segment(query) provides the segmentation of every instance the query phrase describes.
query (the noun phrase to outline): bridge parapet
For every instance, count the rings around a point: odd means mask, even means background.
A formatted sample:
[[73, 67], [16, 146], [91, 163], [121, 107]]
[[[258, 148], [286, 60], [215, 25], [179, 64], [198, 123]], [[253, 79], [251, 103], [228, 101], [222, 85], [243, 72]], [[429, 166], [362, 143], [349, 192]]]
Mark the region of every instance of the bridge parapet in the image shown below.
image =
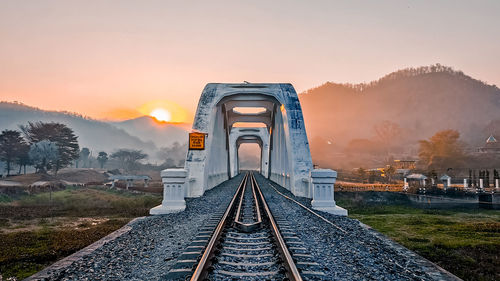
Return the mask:
[[161, 172], [162, 182], [164, 187], [163, 198], [162, 204], [158, 206], [151, 209], [150, 212], [151, 215], [158, 215], [179, 212], [185, 210], [186, 206], [185, 200], [186, 192], [187, 170], [183, 169], [166, 169]]
[[336, 181], [337, 176], [337, 172], [333, 170], [327, 169], [315, 169], [311, 171], [311, 180], [313, 188], [313, 199], [311, 204], [314, 209], [334, 214], [336, 215], [347, 216], [347, 210], [336, 205], [334, 198], [334, 185]]

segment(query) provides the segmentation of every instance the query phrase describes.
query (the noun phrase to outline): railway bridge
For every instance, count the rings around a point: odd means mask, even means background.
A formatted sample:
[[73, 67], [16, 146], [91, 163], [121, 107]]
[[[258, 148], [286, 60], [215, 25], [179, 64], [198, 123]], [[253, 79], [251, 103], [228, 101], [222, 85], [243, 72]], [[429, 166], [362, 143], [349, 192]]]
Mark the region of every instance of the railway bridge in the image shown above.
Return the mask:
[[[125, 226], [82, 250], [31, 276], [29, 280], [279, 280], [460, 280], [454, 276], [357, 221], [343, 216], [348, 212], [336, 206], [333, 194], [337, 172], [325, 169], [313, 169], [301, 108], [296, 92], [290, 84], [208, 84], [202, 93], [190, 137], [190, 145], [184, 169], [168, 169], [161, 172], [164, 189], [162, 204], [150, 210], [152, 216], [137, 218]], [[259, 171], [240, 171], [238, 148], [242, 143], [257, 143], [260, 157]]]
[[[150, 210], [151, 215], [159, 215], [185, 210], [185, 197], [198, 197], [203, 195], [206, 191], [239, 174], [239, 161], [238, 148], [243, 143], [257, 143], [260, 148], [260, 164], [259, 171], [262, 175], [289, 190], [293, 195], [313, 199], [313, 208], [338, 215], [348, 215], [346, 210], [335, 205], [334, 197], [334, 185], [336, 178], [336, 172], [332, 170], [313, 168], [303, 116], [297, 93], [291, 84], [281, 83], [243, 83], [239, 84], [211, 83], [205, 86], [199, 101], [190, 137], [190, 148], [187, 154], [184, 169], [168, 169], [161, 172], [164, 188], [164, 197], [161, 205]], [[201, 146], [191, 147], [191, 137], [199, 139], [201, 135]]]

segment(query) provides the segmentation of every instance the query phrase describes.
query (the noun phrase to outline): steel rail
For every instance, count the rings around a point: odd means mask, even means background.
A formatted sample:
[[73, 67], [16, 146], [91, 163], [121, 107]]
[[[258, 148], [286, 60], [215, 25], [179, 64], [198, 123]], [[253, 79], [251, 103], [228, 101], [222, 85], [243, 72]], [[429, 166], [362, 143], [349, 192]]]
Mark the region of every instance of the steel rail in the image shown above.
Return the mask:
[[[235, 219], [236, 222], [238, 222], [241, 215], [241, 210], [243, 203], [244, 196], [240, 196], [239, 202], [238, 205], [236, 212]], [[246, 181], [245, 179], [242, 189], [241, 194], [244, 194], [246, 190], [246, 187], [248, 178], [246, 177], [245, 176]]]
[[[216, 249], [221, 241], [221, 237], [224, 229], [229, 221], [230, 215], [234, 213], [237, 204], [238, 196], [244, 197], [243, 191], [246, 189], [247, 180], [250, 179], [252, 186], [253, 195], [256, 202], [256, 208], [257, 216], [262, 218], [261, 205], [264, 210], [263, 216], [267, 217], [269, 223], [270, 229], [275, 241], [276, 247], [285, 268], [285, 273], [289, 280], [296, 281], [303, 281], [276, 223], [263, 194], [253, 174], [254, 173], [246, 173], [244, 177], [231, 201], [229, 205], [217, 226], [199, 262], [190, 279], [191, 281], [195, 281], [203, 280], [207, 277], [209, 268], [212, 264]], [[240, 200], [239, 208], [242, 205]], [[236, 223], [236, 218], [234, 222]]]
[[286, 272], [287, 277], [291, 280], [301, 281], [302, 278], [298, 270], [288, 249], [282, 236], [271, 212], [263, 194], [252, 172], [250, 176], [252, 181], [255, 186], [260, 198], [261, 203], [264, 208], [265, 213], [268, 218], [269, 222], [271, 226], [271, 230], [277, 244], [277, 249], [280, 253], [282, 257]]
[[241, 231], [249, 233], [261, 227], [262, 223], [261, 211], [260, 210], [259, 205], [259, 201], [255, 191], [255, 186], [252, 180], [251, 181], [252, 194], [254, 201], [254, 207], [257, 215], [256, 216], [256, 221], [252, 223], [245, 223], [240, 220], [241, 214], [241, 209], [243, 204], [244, 196], [243, 194], [246, 192], [247, 185], [246, 181], [243, 189], [242, 194], [240, 197], [239, 203], [234, 222], [235, 226], [236, 227]]
[[[252, 191], [255, 203], [255, 207], [257, 215], [257, 221], [262, 221], [261, 212], [259, 206], [259, 202], [258, 198], [256, 194], [256, 191], [257, 187], [253, 180], [251, 182], [252, 187]], [[253, 177], [253, 172], [252, 174], [252, 179]]]
[[235, 202], [243, 189], [243, 187], [246, 183], [249, 174], [246, 173], [230, 203], [213, 234], [193, 274], [190, 279], [191, 281], [198, 280], [202, 280], [206, 277], [208, 268], [211, 264], [211, 260], [218, 244], [224, 228], [228, 220], [229, 215], [234, 208]]

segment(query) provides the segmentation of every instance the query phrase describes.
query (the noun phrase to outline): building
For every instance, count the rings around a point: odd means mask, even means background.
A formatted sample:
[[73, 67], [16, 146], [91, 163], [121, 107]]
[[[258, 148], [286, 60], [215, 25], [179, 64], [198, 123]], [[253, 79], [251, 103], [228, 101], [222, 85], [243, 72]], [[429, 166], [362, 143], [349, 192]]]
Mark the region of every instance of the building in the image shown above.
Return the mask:
[[490, 135], [486, 141], [486, 142], [484, 145], [484, 146], [478, 148], [478, 152], [480, 153], [495, 154], [500, 154], [500, 144], [497, 140], [493, 135]]
[[394, 160], [394, 162], [393, 166], [397, 169], [413, 170], [416, 168], [416, 164], [417, 160]]

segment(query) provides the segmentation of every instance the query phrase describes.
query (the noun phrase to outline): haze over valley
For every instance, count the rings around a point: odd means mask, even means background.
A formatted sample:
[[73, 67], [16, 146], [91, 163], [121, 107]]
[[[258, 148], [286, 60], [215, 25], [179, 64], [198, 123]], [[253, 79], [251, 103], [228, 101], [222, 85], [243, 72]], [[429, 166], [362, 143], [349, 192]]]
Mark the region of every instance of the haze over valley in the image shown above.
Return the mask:
[[[353, 168], [362, 165], [381, 166], [387, 159], [387, 148], [393, 157], [416, 159], [418, 155], [418, 141], [428, 138], [441, 130], [453, 129], [458, 131], [464, 144], [472, 149], [482, 145], [489, 135], [500, 135], [500, 90], [494, 85], [489, 85], [452, 68], [437, 64], [425, 67], [404, 69], [389, 74], [376, 81], [363, 84], [341, 84], [329, 82], [299, 94], [314, 162], [319, 165], [331, 168]], [[87, 147], [96, 153], [100, 151], [111, 152], [119, 148], [139, 149], [148, 154], [148, 162], [161, 163], [165, 154], [160, 152], [161, 148], [171, 147], [176, 143], [182, 146], [186, 144], [191, 124], [162, 122], [150, 116], [146, 116], [120, 121], [100, 121], [75, 113], [48, 111], [21, 104], [2, 102], [0, 106], [0, 129], [16, 129], [30, 121], [61, 122], [74, 129], [79, 138], [80, 147]], [[246, 161], [251, 166], [258, 162], [258, 156], [253, 149], [242, 149], [242, 161]], [[175, 162], [181, 161], [184, 156], [183, 152], [179, 152], [174, 158]]]

